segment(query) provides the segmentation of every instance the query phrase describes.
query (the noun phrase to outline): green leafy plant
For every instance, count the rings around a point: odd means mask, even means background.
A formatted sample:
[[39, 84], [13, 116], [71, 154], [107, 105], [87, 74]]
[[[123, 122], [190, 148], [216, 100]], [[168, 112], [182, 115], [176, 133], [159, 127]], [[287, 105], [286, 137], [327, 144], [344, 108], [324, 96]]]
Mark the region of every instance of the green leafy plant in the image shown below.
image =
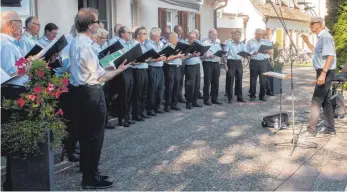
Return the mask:
[[276, 42], [273, 46], [273, 52], [274, 64], [274, 68], [282, 68], [284, 66], [284, 62], [283, 51], [280, 47], [281, 46], [277, 43]]
[[[2, 150], [14, 158], [24, 159], [31, 155], [36, 155], [40, 153], [40, 147], [45, 140], [45, 132], [49, 129], [53, 135], [54, 139], [51, 143], [51, 147], [54, 148], [60, 146], [62, 140], [66, 135], [65, 126], [65, 122], [63, 118], [63, 111], [56, 105], [61, 94], [68, 91], [68, 79], [69, 75], [65, 74], [61, 77], [56, 76], [51, 74], [51, 70], [43, 60], [34, 60], [28, 74], [30, 81], [26, 84], [27, 92], [23, 93], [18, 100], [3, 100], [3, 107], [10, 115], [10, 119], [6, 123], [2, 125]], [[22, 64], [16, 65], [20, 67]]]

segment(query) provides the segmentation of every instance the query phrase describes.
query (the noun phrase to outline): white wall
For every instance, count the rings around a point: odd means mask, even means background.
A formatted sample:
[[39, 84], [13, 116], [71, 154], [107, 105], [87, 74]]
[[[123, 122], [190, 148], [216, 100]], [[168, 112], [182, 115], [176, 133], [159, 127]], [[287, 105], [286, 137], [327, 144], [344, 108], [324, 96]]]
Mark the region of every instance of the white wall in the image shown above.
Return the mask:
[[59, 33], [62, 34], [67, 35], [70, 31], [70, 29], [74, 21], [74, 18], [78, 11], [78, 0], [37, 0], [37, 6], [38, 18], [41, 24], [40, 36], [42, 36], [45, 25], [50, 22], [55, 23], [59, 28]]
[[201, 35], [201, 39], [209, 38], [208, 37], [208, 31], [209, 29], [214, 27], [214, 10], [212, 5], [209, 1], [205, 1], [203, 5], [201, 6], [200, 13], [200, 17]]
[[[285, 20], [285, 23], [289, 31], [290, 30], [302, 30], [306, 32], [309, 32], [310, 30], [308, 26], [309, 26], [309, 23], [300, 22], [296, 21], [293, 21]], [[278, 28], [283, 28], [281, 22], [277, 19], [270, 18], [267, 23], [266, 26], [266, 27], [271, 29]]]
[[131, 5], [130, 0], [116, 0], [118, 1], [114, 1], [116, 5], [116, 9], [115, 12], [116, 16], [116, 20], [117, 22], [115, 24], [119, 23], [128, 27], [131, 29]]

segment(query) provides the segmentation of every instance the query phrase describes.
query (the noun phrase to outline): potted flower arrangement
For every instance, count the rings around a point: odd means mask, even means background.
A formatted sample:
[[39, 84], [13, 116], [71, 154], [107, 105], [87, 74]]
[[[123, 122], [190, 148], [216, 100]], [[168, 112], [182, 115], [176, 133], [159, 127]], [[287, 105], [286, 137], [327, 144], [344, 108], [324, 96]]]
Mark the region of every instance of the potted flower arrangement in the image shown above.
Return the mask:
[[[23, 93], [18, 100], [3, 100], [3, 108], [8, 111], [10, 115], [10, 119], [3, 124], [1, 136], [2, 151], [6, 153], [10, 162], [12, 190], [43, 190], [47, 191], [53, 189], [54, 179], [53, 180], [54, 171], [53, 148], [61, 146], [61, 141], [66, 135], [64, 118], [62, 118], [63, 112], [57, 105], [61, 93], [68, 91], [68, 73], [61, 77], [56, 76], [52, 74], [50, 69], [44, 60], [33, 60], [32, 65], [28, 73], [30, 80], [26, 85], [27, 92]], [[24, 73], [24, 57], [15, 63], [18, 68], [18, 73]]]

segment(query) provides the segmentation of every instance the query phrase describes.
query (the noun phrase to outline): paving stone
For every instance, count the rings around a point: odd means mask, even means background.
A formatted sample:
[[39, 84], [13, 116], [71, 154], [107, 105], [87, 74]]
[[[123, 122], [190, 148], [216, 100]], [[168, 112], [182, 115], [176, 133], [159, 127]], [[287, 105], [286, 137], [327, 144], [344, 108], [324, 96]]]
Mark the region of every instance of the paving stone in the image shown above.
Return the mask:
[[318, 168], [311, 166], [303, 165], [305, 166], [300, 167], [298, 171], [293, 175], [296, 176], [309, 176], [316, 177], [319, 173], [319, 168]]
[[297, 176], [292, 176], [275, 191], [310, 191], [312, 188], [315, 181], [316, 177]]
[[347, 181], [347, 169], [346, 167], [342, 168], [342, 166], [340, 169], [334, 168], [324, 167], [321, 171], [318, 177], [318, 178], [328, 180], [343, 181]]

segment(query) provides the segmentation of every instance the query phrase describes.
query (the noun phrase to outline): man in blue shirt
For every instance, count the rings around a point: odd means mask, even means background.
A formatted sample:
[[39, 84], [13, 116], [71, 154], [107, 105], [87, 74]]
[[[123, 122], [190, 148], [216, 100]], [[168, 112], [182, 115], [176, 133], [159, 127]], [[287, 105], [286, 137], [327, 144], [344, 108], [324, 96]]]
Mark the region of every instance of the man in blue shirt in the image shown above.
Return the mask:
[[[209, 38], [205, 40], [202, 44], [205, 46], [210, 46], [210, 49], [202, 56], [203, 64], [204, 79], [203, 94], [204, 104], [209, 106], [213, 104], [222, 104], [218, 99], [219, 82], [220, 72], [220, 57], [213, 55], [218, 51], [222, 50], [221, 45], [217, 41], [216, 42], [218, 34], [217, 32], [214, 28], [209, 30]], [[210, 94], [211, 96], [211, 102], [210, 99]], [[210, 87], [211, 85], [211, 89], [210, 91]]]
[[[179, 93], [178, 102], [184, 103], [186, 102], [183, 96], [183, 92], [182, 94], [183, 89], [183, 85], [185, 73], [185, 63], [183, 62], [181, 66], [180, 64], [181, 72], [181, 77], [179, 89]], [[176, 25], [174, 28], [174, 32], [178, 35], [178, 41], [182, 43], [187, 43], [184, 40], [182, 34], [183, 36], [183, 31], [181, 26], [180, 25]]]
[[[147, 115], [151, 116], [155, 116], [158, 113], [163, 113], [160, 109], [161, 104], [163, 99], [164, 89], [164, 81], [163, 66], [163, 62], [166, 58], [163, 56], [160, 57], [155, 59], [151, 59], [148, 63], [149, 67], [148, 72], [149, 86], [148, 90], [147, 107], [146, 106], [147, 111]], [[161, 32], [160, 28], [151, 28], [150, 35], [150, 39], [147, 44], [148, 49], [153, 49], [157, 52], [160, 52], [163, 48], [164, 44], [160, 41], [160, 36]]]
[[336, 57], [335, 44], [333, 38], [330, 34], [325, 28], [324, 18], [319, 17], [315, 17], [311, 19], [310, 27], [312, 32], [318, 36], [318, 40], [315, 47], [310, 43], [307, 36], [303, 35], [302, 37], [304, 41], [310, 49], [314, 54], [313, 61], [313, 66], [316, 71], [316, 76], [317, 80], [312, 99], [311, 103], [310, 112], [307, 130], [306, 135], [308, 137], [315, 137], [317, 132], [316, 128], [318, 119], [319, 119], [321, 106], [323, 107], [324, 121], [324, 128], [323, 134], [336, 135], [333, 113], [333, 108], [331, 102], [331, 83], [335, 76], [336, 62]]
[[[133, 87], [133, 70], [130, 65], [127, 69], [110, 81], [109, 85], [110, 91], [109, 97], [111, 101], [110, 109], [112, 116], [118, 116], [118, 125], [125, 127], [130, 127], [131, 124], [135, 124], [135, 121], [130, 119], [130, 114], [132, 101]], [[131, 42], [132, 34], [127, 26], [123, 26], [118, 29], [120, 39], [118, 40], [123, 46], [122, 52], [127, 52], [138, 43]], [[114, 100], [113, 97], [117, 94], [118, 95]]]
[[[142, 63], [136, 64], [137, 65], [133, 67], [133, 72], [134, 86], [133, 90], [135, 94], [133, 95], [132, 114], [132, 119], [138, 121], [144, 121], [144, 118], [149, 118], [149, 116], [145, 115], [145, 105], [147, 100], [148, 88], [148, 64], [145, 62]], [[140, 44], [141, 46], [142, 52], [144, 53], [149, 50], [145, 43], [147, 39], [147, 32], [146, 28], [142, 26], [142, 27], [137, 28], [134, 34], [136, 38], [136, 42]]]
[[[171, 111], [169, 110], [174, 110], [178, 111], [181, 109], [177, 107], [178, 98], [179, 86], [181, 78], [181, 71], [180, 67], [182, 64], [182, 58], [184, 58], [184, 54], [180, 53], [176, 55], [172, 55], [167, 58], [165, 64], [164, 64], [165, 86], [165, 94], [164, 98], [165, 98], [164, 110], [167, 112]], [[172, 49], [176, 47], [178, 40], [178, 34], [173, 32], [169, 34], [168, 42], [165, 46], [172, 46]]]
[[162, 32], [162, 36], [160, 40], [164, 45], [168, 43], [169, 35], [171, 32], [170, 28], [169, 27], [165, 27], [163, 31]]
[[243, 100], [242, 87], [243, 69], [242, 62], [242, 58], [238, 53], [245, 51], [245, 47], [244, 43], [240, 41], [241, 36], [241, 32], [237, 30], [232, 32], [232, 39], [225, 42], [225, 45], [224, 50], [228, 52], [227, 53], [224, 58], [224, 67], [227, 72], [227, 79], [226, 83], [228, 83], [227, 93], [228, 99], [228, 103], [232, 103], [233, 92], [234, 88], [234, 78], [235, 80], [235, 93], [237, 96], [237, 101], [240, 102], [245, 102], [244, 98]]
[[[251, 55], [250, 66], [250, 101], [254, 101], [256, 97], [256, 85], [258, 77], [259, 75], [259, 82], [260, 86], [259, 99], [263, 101], [266, 101], [265, 95], [266, 89], [266, 77], [262, 74], [267, 71], [267, 55], [262, 53], [259, 53], [258, 51], [260, 47], [264, 43], [262, 39], [263, 30], [261, 29], [256, 29], [255, 34], [255, 38], [252, 39], [247, 42], [246, 49], [248, 53], [253, 54]], [[267, 50], [268, 53], [271, 50]]]
[[45, 26], [44, 30], [44, 34], [39, 40], [39, 44], [43, 46], [44, 47], [45, 47], [55, 39], [58, 33], [58, 26], [53, 23], [49, 23]]
[[26, 29], [22, 37], [19, 41], [19, 45], [22, 55], [25, 56], [38, 42], [35, 36], [38, 35], [38, 34], [40, 30], [40, 24], [39, 20], [35, 17], [33, 16], [29, 16], [25, 21], [25, 29]]
[[[186, 75], [185, 82], [185, 94], [187, 99], [186, 103], [186, 107], [187, 109], [191, 109], [193, 107], [202, 107], [201, 105], [197, 103], [198, 96], [200, 87], [200, 82], [201, 78], [200, 73], [200, 61], [201, 63], [200, 57], [200, 53], [195, 52], [192, 54], [188, 55], [184, 61], [185, 65], [185, 77]], [[188, 43], [191, 44], [195, 42], [196, 40], [196, 35], [193, 31], [188, 34]]]

